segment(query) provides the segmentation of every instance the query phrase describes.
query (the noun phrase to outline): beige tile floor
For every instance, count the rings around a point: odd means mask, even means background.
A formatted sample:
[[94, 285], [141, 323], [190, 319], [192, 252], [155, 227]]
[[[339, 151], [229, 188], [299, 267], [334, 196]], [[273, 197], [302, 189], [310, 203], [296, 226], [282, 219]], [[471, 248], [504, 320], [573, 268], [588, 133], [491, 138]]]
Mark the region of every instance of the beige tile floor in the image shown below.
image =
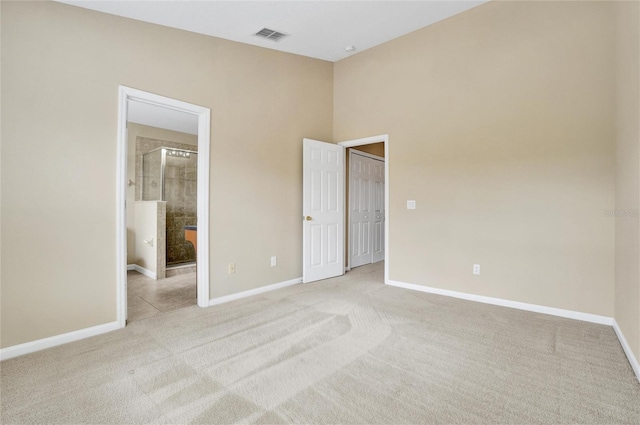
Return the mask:
[[189, 273], [158, 280], [151, 279], [135, 271], [128, 271], [127, 284], [128, 322], [139, 320], [155, 316], [186, 307], [197, 305], [196, 290], [196, 273]]

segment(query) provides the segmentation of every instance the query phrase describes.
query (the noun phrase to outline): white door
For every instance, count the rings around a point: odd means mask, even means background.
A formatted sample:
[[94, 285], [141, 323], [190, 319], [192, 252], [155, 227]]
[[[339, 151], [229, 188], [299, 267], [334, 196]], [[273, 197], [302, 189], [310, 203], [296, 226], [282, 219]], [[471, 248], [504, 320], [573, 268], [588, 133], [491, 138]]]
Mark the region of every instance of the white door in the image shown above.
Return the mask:
[[338, 145], [307, 139], [303, 139], [303, 282], [307, 283], [344, 274], [344, 228], [345, 148]]
[[349, 218], [350, 226], [349, 243], [351, 252], [350, 261], [350, 267], [357, 267], [372, 262], [371, 239], [373, 219], [371, 198], [372, 166], [373, 161], [369, 158], [355, 154], [352, 152], [349, 157], [350, 161], [349, 165], [350, 173], [349, 204]]
[[385, 164], [381, 161], [373, 160], [371, 167], [372, 171], [372, 182], [371, 189], [373, 222], [372, 227], [372, 263], [384, 260], [385, 256], [385, 243], [384, 239], [385, 231], [385, 201], [384, 197], [385, 193]]
[[352, 150], [349, 157], [349, 242], [350, 264], [351, 268], [384, 260], [385, 254], [384, 248], [385, 198], [385, 171], [384, 159]]

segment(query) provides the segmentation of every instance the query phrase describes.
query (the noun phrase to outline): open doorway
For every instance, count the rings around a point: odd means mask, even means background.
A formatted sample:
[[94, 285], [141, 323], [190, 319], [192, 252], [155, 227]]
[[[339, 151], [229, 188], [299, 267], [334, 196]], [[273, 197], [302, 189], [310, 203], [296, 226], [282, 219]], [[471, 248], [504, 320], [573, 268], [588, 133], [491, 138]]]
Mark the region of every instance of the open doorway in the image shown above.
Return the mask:
[[[379, 226], [377, 235], [375, 236], [375, 228], [369, 233], [369, 237], [377, 237], [382, 239], [382, 246], [374, 247], [376, 241], [371, 241], [371, 262], [365, 259], [360, 265], [357, 271], [361, 273], [371, 273], [383, 267], [384, 284], [389, 281], [389, 179], [389, 138], [388, 134], [379, 135], [346, 141], [337, 144], [347, 149], [347, 167], [346, 186], [349, 191], [350, 173], [352, 166], [349, 159], [354, 150], [360, 152], [360, 157], [368, 157], [383, 163], [382, 167], [377, 166], [375, 172], [383, 172], [382, 176], [378, 176], [372, 180], [377, 180], [378, 187], [376, 190], [382, 189], [382, 193], [376, 192], [378, 199], [377, 205], [371, 205], [372, 213], [378, 208], [378, 216], [368, 217], [370, 225]], [[349, 242], [349, 238], [354, 239], [353, 228], [351, 224], [353, 217], [352, 213], [353, 205], [353, 193], [347, 196], [345, 223], [348, 229], [345, 242], [346, 252], [346, 272], [352, 272], [352, 256], [354, 246]], [[360, 233], [360, 241], [365, 242]], [[382, 195], [382, 207], [379, 202]], [[374, 251], [379, 251], [374, 256]], [[376, 163], [371, 163], [372, 167]]]
[[385, 237], [384, 224], [386, 219], [385, 202], [384, 141], [378, 143], [360, 146], [353, 148], [347, 148], [346, 157], [346, 226], [347, 230], [345, 234], [346, 244], [346, 270], [383, 261], [385, 256]]
[[137, 320], [196, 304], [202, 307], [209, 305], [208, 262], [208, 241], [209, 109], [121, 86], [118, 147], [118, 323], [123, 327], [127, 320]]
[[136, 101], [131, 99], [128, 103], [127, 129], [128, 141], [127, 195], [127, 322], [151, 317], [196, 304], [196, 239], [188, 236], [197, 233], [197, 202], [198, 116]]
[[374, 264], [383, 263], [385, 285], [389, 279], [389, 138], [387, 134], [347, 141], [336, 144], [303, 138], [303, 192], [302, 213], [303, 235], [302, 260], [303, 282], [308, 283], [341, 275], [347, 271], [346, 262], [346, 245], [345, 230], [347, 217], [346, 210], [346, 168], [345, 164], [346, 149], [354, 147], [384, 142], [384, 211], [385, 215], [383, 224], [384, 260]]

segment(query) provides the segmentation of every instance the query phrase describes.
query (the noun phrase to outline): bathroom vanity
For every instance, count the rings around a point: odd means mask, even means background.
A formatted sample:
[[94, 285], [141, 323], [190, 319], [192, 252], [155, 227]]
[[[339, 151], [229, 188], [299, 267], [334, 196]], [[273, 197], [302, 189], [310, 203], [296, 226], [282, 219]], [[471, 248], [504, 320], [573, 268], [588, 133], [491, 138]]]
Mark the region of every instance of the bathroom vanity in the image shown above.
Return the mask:
[[197, 226], [192, 226], [188, 225], [190, 226], [184, 226], [184, 230], [185, 240], [193, 245], [194, 249], [197, 254]]

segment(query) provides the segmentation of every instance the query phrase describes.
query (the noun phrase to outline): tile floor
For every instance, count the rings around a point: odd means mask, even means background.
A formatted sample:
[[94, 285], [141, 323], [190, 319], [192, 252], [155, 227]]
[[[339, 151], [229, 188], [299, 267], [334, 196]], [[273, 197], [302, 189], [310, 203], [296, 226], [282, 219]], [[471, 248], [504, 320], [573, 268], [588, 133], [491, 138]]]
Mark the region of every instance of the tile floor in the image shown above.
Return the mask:
[[128, 271], [127, 281], [128, 285], [127, 298], [128, 306], [128, 322], [134, 321], [155, 316], [186, 307], [197, 305], [196, 273], [188, 273], [157, 280], [149, 278], [135, 271]]

